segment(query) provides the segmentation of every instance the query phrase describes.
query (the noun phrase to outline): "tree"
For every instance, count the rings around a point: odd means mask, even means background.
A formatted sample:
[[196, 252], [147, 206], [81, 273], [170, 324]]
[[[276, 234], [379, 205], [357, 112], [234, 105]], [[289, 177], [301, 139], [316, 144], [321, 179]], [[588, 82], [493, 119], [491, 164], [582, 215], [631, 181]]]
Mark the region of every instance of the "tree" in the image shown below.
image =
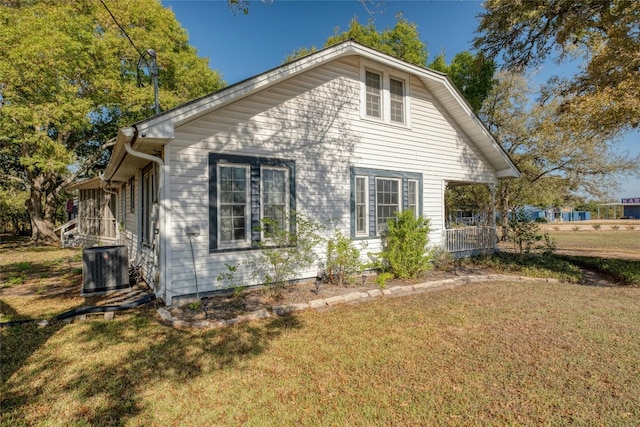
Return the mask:
[[[109, 159], [103, 141], [113, 137], [117, 128], [153, 114], [153, 90], [140, 84], [148, 78], [146, 49], [151, 48], [157, 52], [158, 58], [161, 106], [166, 109], [224, 86], [219, 73], [210, 70], [206, 59], [198, 57], [195, 49], [189, 45], [186, 31], [180, 26], [172, 12], [155, 0], [114, 0], [102, 2], [41, 0], [28, 2], [4, 1], [0, 7], [0, 21], [4, 29], [0, 32], [0, 113], [0, 178], [12, 182], [29, 192], [27, 203], [32, 225], [32, 239], [43, 244], [57, 241], [53, 232], [55, 211], [65, 187], [79, 177], [93, 173]], [[106, 8], [108, 3], [125, 32], [118, 26]]]
[[[407, 21], [401, 14], [396, 15], [397, 21], [394, 27], [378, 31], [373, 20], [369, 20], [366, 26], [362, 24], [354, 16], [349, 25], [349, 30], [342, 32], [336, 27], [333, 36], [329, 37], [324, 45], [326, 47], [348, 40], [353, 39], [359, 43], [416, 65], [426, 66], [428, 54], [426, 44], [420, 40], [420, 36], [416, 25]], [[289, 62], [316, 50], [314, 49], [299, 48], [286, 57], [285, 62]]]
[[499, 72], [497, 76], [497, 82], [483, 105], [481, 116], [485, 124], [521, 171], [521, 178], [500, 182], [497, 196], [503, 220], [506, 220], [507, 212], [515, 210], [524, 204], [529, 204], [546, 206], [559, 203], [570, 193], [578, 191], [597, 196], [613, 186], [615, 175], [634, 172], [637, 168], [638, 160], [617, 153], [615, 144], [607, 140], [599, 133], [587, 128], [581, 120], [576, 121], [574, 116], [563, 109], [561, 99], [551, 98], [531, 103], [531, 92], [525, 77], [519, 73]]
[[447, 74], [452, 81], [460, 91], [473, 109], [477, 113], [480, 109], [484, 100], [488, 95], [494, 83], [493, 76], [496, 70], [496, 65], [494, 61], [486, 58], [483, 53], [479, 53], [475, 54], [468, 51], [464, 51], [455, 55], [449, 65], [446, 64], [444, 52], [437, 56], [429, 66], [430, 68]]
[[537, 1], [489, 0], [484, 3], [486, 11], [482, 14], [475, 45], [491, 58], [501, 53], [507, 68], [519, 70], [541, 64], [550, 56], [558, 63], [581, 58], [584, 66], [570, 79], [556, 79], [551, 82], [553, 95], [562, 96], [562, 108], [576, 117], [586, 117], [585, 124], [601, 133], [604, 129], [612, 136], [640, 125], [640, 80], [638, 74], [640, 60], [640, 2], [625, 0], [559, 0]]

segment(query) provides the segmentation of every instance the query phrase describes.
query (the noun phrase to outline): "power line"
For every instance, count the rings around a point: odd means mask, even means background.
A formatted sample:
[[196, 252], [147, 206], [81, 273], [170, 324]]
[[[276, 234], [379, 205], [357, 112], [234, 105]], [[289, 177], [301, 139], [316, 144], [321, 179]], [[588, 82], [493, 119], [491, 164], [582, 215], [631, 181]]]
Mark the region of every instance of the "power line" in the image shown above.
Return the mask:
[[122, 32], [137, 52], [146, 65], [149, 66], [145, 58], [145, 56], [138, 48], [134, 43], [128, 34], [125, 30], [117, 20], [113, 14], [106, 5], [103, 0], [99, 0], [101, 4], [102, 4], [109, 14], [118, 27], [120, 28]]

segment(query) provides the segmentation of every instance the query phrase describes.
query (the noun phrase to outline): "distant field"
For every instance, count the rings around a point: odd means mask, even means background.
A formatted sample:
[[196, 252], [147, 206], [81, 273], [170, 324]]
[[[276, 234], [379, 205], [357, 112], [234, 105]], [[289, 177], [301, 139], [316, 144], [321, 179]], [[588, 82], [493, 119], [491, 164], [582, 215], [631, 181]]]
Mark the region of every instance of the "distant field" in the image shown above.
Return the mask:
[[607, 258], [621, 258], [640, 259], [640, 225], [633, 230], [629, 230], [621, 226], [618, 230], [610, 229], [611, 225], [607, 225], [608, 229], [604, 230], [602, 225], [600, 230], [596, 230], [590, 225], [574, 223], [573, 227], [579, 227], [579, 230], [573, 231], [568, 231], [564, 230], [556, 231], [550, 226], [545, 227], [549, 234], [557, 243], [557, 251], [560, 253], [566, 253], [576, 255], [601, 256]]

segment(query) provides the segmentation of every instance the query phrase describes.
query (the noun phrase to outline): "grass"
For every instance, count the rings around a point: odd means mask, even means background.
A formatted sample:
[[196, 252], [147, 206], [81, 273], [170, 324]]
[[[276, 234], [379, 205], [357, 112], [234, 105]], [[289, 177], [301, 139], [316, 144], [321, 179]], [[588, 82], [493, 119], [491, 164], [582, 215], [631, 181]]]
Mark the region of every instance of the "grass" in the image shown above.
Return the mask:
[[120, 316], [110, 322], [94, 320], [75, 324], [56, 324], [42, 329], [29, 325], [3, 330], [2, 397], [2, 424], [7, 425], [319, 425], [403, 425], [570, 424], [635, 425], [640, 417], [640, 339], [640, 290], [631, 288], [593, 288], [576, 285], [515, 282], [500, 284], [474, 284], [450, 290], [341, 307], [329, 312], [306, 312], [299, 315], [213, 331], [181, 331], [158, 325], [151, 309]]
[[[146, 426], [165, 425], [528, 425], [601, 425], [634, 426], [640, 418], [640, 289], [632, 287], [600, 288], [568, 283], [514, 281], [503, 283], [476, 283], [456, 288], [335, 308], [324, 312], [313, 311], [217, 330], [178, 330], [160, 325], [155, 310], [149, 307], [119, 314], [111, 322], [92, 318], [84, 322], [67, 324], [58, 321], [42, 329], [33, 324], [0, 329], [0, 426], [44, 425], [51, 426], [110, 425]], [[1, 258], [2, 268], [30, 259], [26, 282], [3, 291], [42, 286], [44, 292], [21, 296], [0, 294], [0, 311], [17, 317], [61, 310], [58, 305], [79, 306], [81, 297], [50, 292], [51, 282], [77, 268], [77, 252], [35, 251], [23, 248], [22, 260]], [[564, 274], [569, 281], [578, 271], [569, 259], [558, 257], [542, 261], [531, 256], [519, 264], [505, 256], [492, 258], [497, 270], [548, 277]], [[36, 259], [41, 253], [52, 259]], [[77, 291], [79, 285], [65, 284]]]
[[[0, 303], [0, 321], [9, 321], [35, 317], [50, 317], [76, 307], [88, 304], [88, 301], [76, 292], [82, 282], [82, 255], [79, 249], [64, 249], [53, 247], [34, 247], [24, 238], [10, 238], [3, 236], [0, 245], [0, 291], [4, 291]], [[15, 290], [21, 292], [7, 293], [8, 290]]]
[[559, 252], [568, 251], [590, 255], [596, 253], [605, 257], [612, 255], [615, 257], [638, 257], [640, 260], [640, 233], [626, 230], [610, 231], [604, 230], [581, 233], [577, 233], [569, 231], [562, 231], [548, 230], [549, 234], [557, 243]]

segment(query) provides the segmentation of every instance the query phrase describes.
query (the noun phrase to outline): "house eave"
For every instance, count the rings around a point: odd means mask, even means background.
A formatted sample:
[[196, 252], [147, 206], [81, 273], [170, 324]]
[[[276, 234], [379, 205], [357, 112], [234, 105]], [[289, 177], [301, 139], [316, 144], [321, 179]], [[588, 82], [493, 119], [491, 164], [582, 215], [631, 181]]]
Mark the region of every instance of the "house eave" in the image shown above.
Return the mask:
[[464, 98], [445, 74], [408, 63], [350, 40], [324, 49], [284, 65], [279, 66], [263, 73], [171, 109], [137, 123], [131, 128], [124, 128], [119, 131], [111, 160], [105, 173], [106, 180], [123, 179], [127, 173], [121, 173], [122, 165], [131, 161], [140, 162], [131, 158], [125, 153], [123, 144], [134, 139], [134, 128], [138, 131], [132, 148], [137, 151], [156, 155], [162, 152], [164, 146], [174, 138], [176, 128], [232, 103], [282, 82], [290, 78], [332, 61], [345, 57], [355, 55], [395, 68], [417, 77], [430, 91], [482, 153], [495, 170], [499, 171], [499, 177], [519, 177], [519, 171], [506, 153], [478, 118]]

